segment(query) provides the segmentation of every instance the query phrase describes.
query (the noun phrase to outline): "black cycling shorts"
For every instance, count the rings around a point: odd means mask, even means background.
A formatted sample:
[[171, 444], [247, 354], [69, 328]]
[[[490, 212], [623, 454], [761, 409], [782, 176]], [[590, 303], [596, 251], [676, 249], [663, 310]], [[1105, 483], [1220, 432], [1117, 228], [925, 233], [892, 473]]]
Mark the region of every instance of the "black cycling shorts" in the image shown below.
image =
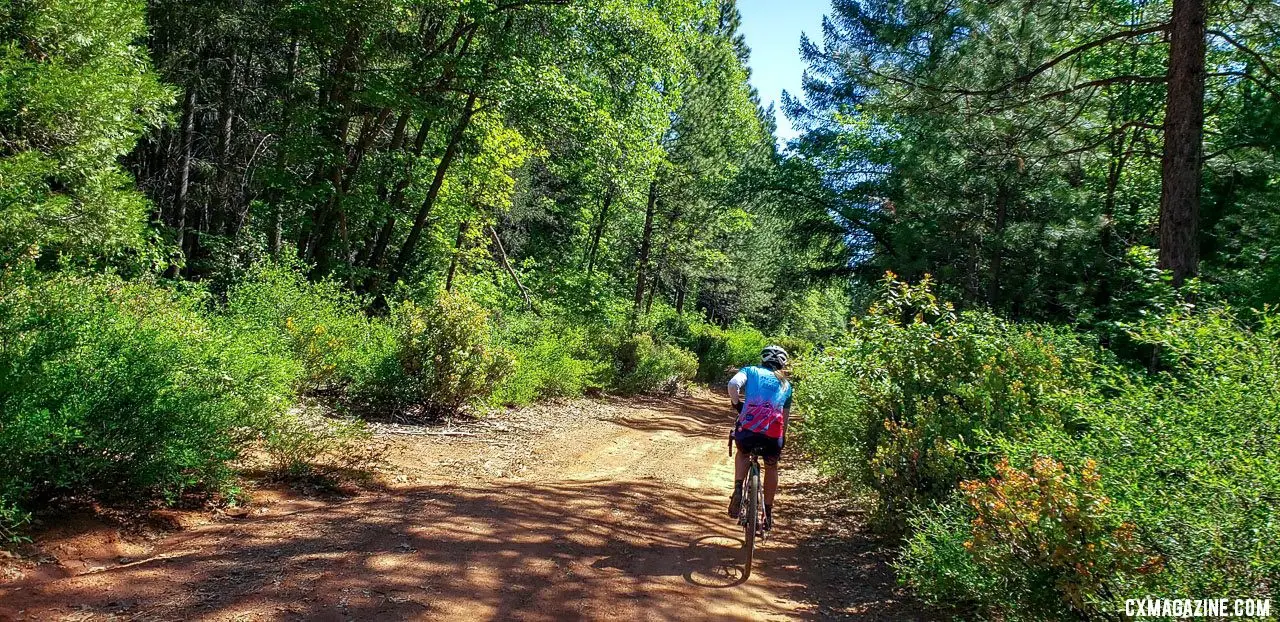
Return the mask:
[[735, 435], [736, 446], [739, 452], [750, 452], [757, 448], [767, 464], [773, 465], [778, 463], [784, 443], [783, 439], [774, 438], [758, 433], [746, 430], [738, 430]]

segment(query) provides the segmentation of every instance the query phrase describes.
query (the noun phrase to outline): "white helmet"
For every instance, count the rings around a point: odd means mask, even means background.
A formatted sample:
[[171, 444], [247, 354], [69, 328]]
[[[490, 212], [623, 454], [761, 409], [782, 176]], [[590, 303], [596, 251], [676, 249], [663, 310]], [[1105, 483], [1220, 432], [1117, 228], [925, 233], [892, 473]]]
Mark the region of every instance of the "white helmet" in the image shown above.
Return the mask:
[[785, 349], [777, 345], [769, 345], [764, 348], [761, 353], [762, 363], [760, 364], [764, 367], [776, 370], [785, 368], [788, 362], [788, 354]]

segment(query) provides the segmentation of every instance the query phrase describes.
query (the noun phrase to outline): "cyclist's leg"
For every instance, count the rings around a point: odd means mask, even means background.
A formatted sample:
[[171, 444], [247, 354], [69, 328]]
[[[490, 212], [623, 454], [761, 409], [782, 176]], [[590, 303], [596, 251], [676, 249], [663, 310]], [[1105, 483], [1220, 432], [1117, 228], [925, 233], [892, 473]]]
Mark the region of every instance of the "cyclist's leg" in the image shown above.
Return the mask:
[[766, 531], [771, 530], [773, 522], [772, 512], [778, 485], [778, 469], [782, 447], [780, 442], [770, 440], [778, 444], [770, 447], [771, 451], [763, 459], [763, 492], [766, 517], [764, 527]]
[[735, 454], [735, 473], [734, 480], [740, 484], [745, 479], [749, 465], [749, 455], [747, 451], [744, 451], [741, 444], [737, 444], [737, 450]]
[[763, 491], [766, 505], [772, 507], [778, 484], [778, 465], [784, 445], [782, 439], [766, 438], [762, 447], [762, 459], [764, 472], [763, 477]]
[[765, 472], [763, 479], [765, 504], [769, 506], [773, 505], [778, 485], [778, 462], [777, 458], [764, 460], [763, 468]]
[[749, 466], [749, 457], [748, 452], [744, 450], [743, 444], [735, 439], [735, 443], [737, 450], [735, 456], [735, 481], [728, 509], [728, 513], [731, 518], [736, 518], [740, 512], [743, 493], [743, 482], [746, 477]]

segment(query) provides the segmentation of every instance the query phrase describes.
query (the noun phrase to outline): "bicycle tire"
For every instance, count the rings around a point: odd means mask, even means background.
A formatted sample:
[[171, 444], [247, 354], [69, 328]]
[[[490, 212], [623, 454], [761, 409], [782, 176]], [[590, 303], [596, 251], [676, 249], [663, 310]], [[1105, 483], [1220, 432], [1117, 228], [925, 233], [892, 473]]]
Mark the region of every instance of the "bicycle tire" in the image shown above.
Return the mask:
[[746, 515], [747, 519], [744, 523], [744, 545], [745, 551], [744, 574], [744, 580], [750, 576], [753, 563], [756, 536], [759, 526], [760, 507], [758, 507], [760, 496], [760, 474], [758, 465], [754, 460], [750, 467], [745, 488], [746, 498]]

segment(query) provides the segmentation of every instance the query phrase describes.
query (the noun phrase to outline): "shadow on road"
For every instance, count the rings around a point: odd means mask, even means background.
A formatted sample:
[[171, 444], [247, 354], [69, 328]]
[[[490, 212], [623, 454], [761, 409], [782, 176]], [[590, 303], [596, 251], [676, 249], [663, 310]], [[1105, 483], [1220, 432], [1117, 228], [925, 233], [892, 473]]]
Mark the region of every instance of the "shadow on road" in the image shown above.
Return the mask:
[[[651, 619], [691, 619], [691, 588], [732, 586], [741, 569], [733, 527], [707, 519], [709, 498], [652, 483], [596, 481], [559, 484], [513, 484], [497, 489], [472, 490], [456, 487], [432, 487], [403, 491], [399, 497], [367, 496], [283, 515], [223, 524], [181, 542], [185, 555], [44, 583], [6, 586], [4, 599], [18, 610], [57, 610], [176, 619], [224, 618], [250, 610], [287, 618], [324, 619], [404, 619], [435, 612], [491, 619], [572, 619], [612, 617], [619, 610], [639, 610]], [[739, 593], [725, 598], [726, 607], [767, 608], [769, 603], [755, 594]]]
[[[16, 619], [57, 619], [69, 616], [167, 620], [395, 620], [404, 619], [567, 620], [589, 619], [710, 620], [775, 618], [881, 620], [920, 620], [919, 608], [896, 588], [883, 543], [862, 531], [857, 516], [809, 512], [825, 495], [816, 483], [791, 482], [775, 536], [756, 552], [757, 565], [749, 581], [743, 580], [740, 532], [736, 524], [722, 516], [723, 497], [720, 491], [679, 486], [651, 479], [532, 482], [496, 479], [481, 486], [443, 485], [367, 491], [353, 498], [323, 501], [297, 498], [265, 516], [225, 520], [166, 540], [158, 556], [112, 567], [97, 573], [0, 585], [0, 600]], [[622, 424], [642, 430], [671, 430], [687, 435], [718, 437], [732, 414], [714, 412], [706, 399], [679, 398], [643, 404], [662, 416], [622, 413]]]
[[735, 416], [728, 403], [728, 397], [717, 394], [710, 397], [705, 395], [695, 396], [620, 398], [607, 398], [619, 405], [644, 408], [644, 412], [629, 412], [612, 420], [618, 424], [638, 431], [653, 432], [669, 431], [690, 437], [727, 439], [734, 422]]

